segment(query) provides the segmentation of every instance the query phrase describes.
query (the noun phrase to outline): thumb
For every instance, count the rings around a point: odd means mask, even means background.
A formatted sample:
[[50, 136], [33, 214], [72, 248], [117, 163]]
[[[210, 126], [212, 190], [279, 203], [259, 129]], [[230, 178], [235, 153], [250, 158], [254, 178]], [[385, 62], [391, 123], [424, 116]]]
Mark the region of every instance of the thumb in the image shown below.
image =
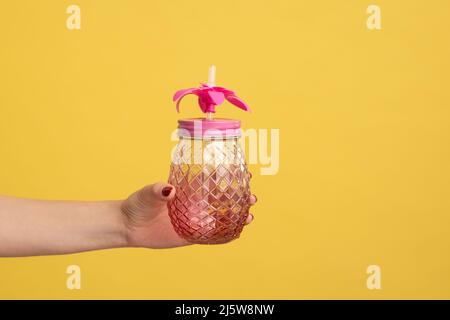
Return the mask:
[[138, 193], [138, 197], [140, 201], [148, 205], [155, 204], [162, 204], [167, 202], [171, 200], [175, 195], [175, 187], [167, 183], [159, 182], [145, 187], [141, 189]]

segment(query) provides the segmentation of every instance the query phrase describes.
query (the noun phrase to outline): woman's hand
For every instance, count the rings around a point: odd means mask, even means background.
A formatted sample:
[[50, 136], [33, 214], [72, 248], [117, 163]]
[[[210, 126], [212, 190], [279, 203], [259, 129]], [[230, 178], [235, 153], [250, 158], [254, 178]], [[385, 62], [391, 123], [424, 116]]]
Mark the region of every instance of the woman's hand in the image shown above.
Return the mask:
[[[176, 190], [172, 185], [165, 183], [157, 183], [145, 187], [134, 193], [126, 200], [122, 204], [122, 209], [125, 219], [127, 241], [129, 246], [138, 247], [161, 248], [167, 248], [188, 245], [191, 244], [180, 237], [174, 230], [168, 214], [167, 202], [175, 196]], [[256, 204], [256, 198], [253, 194], [250, 198], [250, 205]], [[249, 224], [253, 219], [253, 215], [250, 213], [245, 224]]]
[[[121, 201], [47, 201], [0, 196], [0, 257], [9, 257], [64, 254], [94, 250], [124, 247], [168, 248], [190, 244], [177, 235], [172, 226], [168, 213], [167, 202], [173, 198], [176, 191], [174, 187], [165, 183], [157, 183], [146, 187], [132, 194], [128, 199]], [[250, 204], [256, 203], [256, 197], [250, 196]], [[247, 223], [252, 222], [253, 216], [248, 215]]]

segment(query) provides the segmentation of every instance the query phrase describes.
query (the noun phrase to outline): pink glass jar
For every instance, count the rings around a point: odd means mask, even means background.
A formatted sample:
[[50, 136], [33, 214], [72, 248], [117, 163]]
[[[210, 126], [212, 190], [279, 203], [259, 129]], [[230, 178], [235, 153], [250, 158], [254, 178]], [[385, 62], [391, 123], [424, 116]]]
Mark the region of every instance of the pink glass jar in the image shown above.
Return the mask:
[[240, 124], [239, 120], [221, 119], [208, 120], [204, 119], [184, 119], [179, 121], [178, 132], [179, 140], [172, 158], [172, 162], [170, 170], [169, 183], [176, 187], [176, 194], [174, 199], [169, 202], [168, 206], [170, 219], [177, 233], [183, 238], [192, 243], [205, 244], [216, 244], [228, 242], [239, 237], [249, 213], [249, 200], [250, 194], [249, 181], [250, 177], [246, 166], [244, 154], [239, 141], [241, 135]]

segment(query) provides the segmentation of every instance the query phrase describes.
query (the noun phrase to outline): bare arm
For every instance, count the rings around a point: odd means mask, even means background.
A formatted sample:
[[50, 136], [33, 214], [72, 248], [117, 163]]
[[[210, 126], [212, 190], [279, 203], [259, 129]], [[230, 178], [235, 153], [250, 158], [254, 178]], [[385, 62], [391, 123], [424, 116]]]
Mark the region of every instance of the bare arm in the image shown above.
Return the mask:
[[118, 247], [127, 246], [126, 229], [121, 211], [121, 201], [84, 202], [70, 201], [45, 201], [4, 197], [0, 197], [0, 256], [23, 256], [36, 255], [59, 254]]
[[[167, 248], [188, 245], [189, 243], [177, 235], [172, 226], [167, 211], [167, 202], [173, 198], [176, 191], [174, 187], [166, 183], [158, 183], [144, 187], [130, 196], [124, 201], [102, 201], [96, 202], [74, 201], [49, 201], [25, 199], [0, 196], [0, 257], [26, 256], [63, 254], [109, 248], [128, 247]], [[254, 204], [257, 197], [252, 196], [249, 204]], [[252, 221], [254, 215], [249, 215], [247, 223]]]

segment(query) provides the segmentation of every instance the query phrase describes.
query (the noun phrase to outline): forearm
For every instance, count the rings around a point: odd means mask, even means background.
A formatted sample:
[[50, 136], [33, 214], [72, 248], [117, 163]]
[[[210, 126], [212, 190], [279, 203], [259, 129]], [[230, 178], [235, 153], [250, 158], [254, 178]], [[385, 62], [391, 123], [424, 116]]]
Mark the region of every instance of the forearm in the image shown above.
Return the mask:
[[82, 202], [74, 201], [46, 201], [5, 197], [0, 197], [0, 257], [61, 254], [100, 249], [113, 248], [126, 246], [126, 230], [120, 207], [121, 201]]

